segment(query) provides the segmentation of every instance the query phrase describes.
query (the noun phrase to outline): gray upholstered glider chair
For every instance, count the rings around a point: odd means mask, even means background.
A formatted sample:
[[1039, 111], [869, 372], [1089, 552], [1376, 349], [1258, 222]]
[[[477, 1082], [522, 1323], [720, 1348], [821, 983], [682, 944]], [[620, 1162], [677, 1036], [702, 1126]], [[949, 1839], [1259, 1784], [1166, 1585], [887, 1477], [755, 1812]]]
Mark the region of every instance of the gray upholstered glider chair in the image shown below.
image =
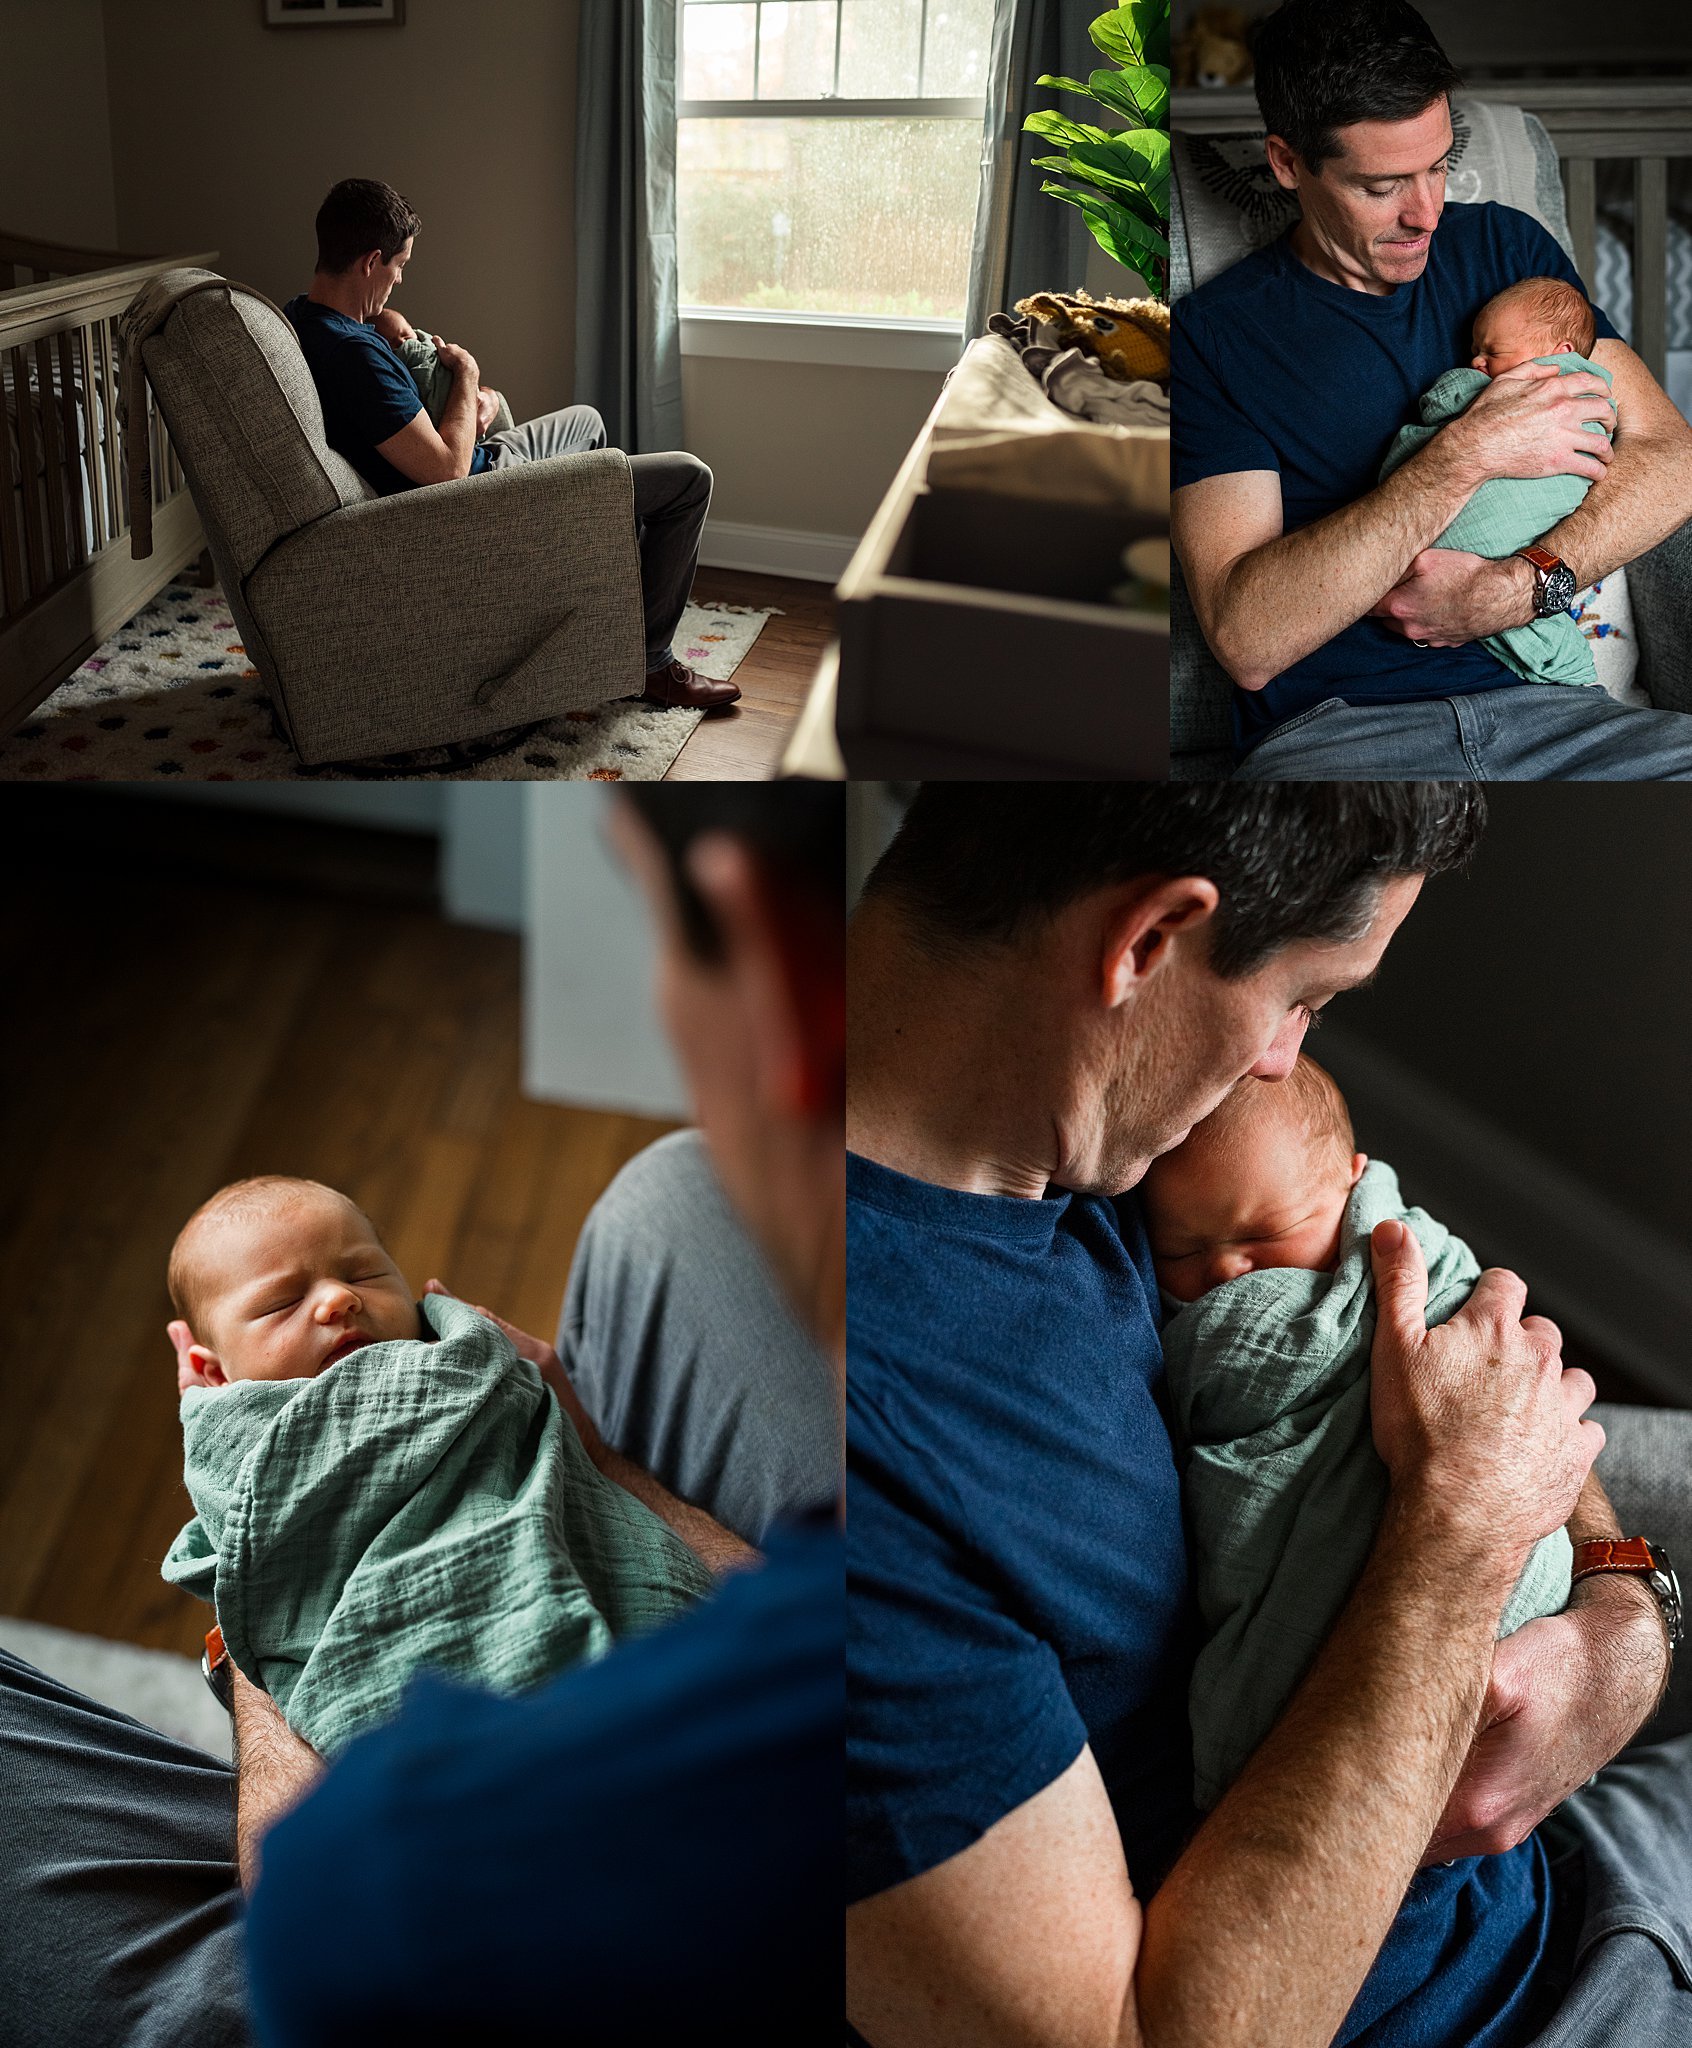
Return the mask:
[[[1282, 233], [1296, 215], [1296, 205], [1278, 188], [1264, 163], [1260, 125], [1231, 133], [1177, 133], [1173, 144], [1170, 302]], [[1447, 196], [1461, 202], [1498, 201], [1537, 216], [1574, 260], [1555, 148], [1540, 121], [1516, 106], [1458, 98], [1453, 107], [1455, 141]], [[1692, 712], [1692, 665], [1686, 654], [1692, 627], [1692, 528], [1688, 526], [1627, 567], [1627, 580], [1640, 656], [1638, 680], [1657, 707]], [[1230, 774], [1232, 766], [1232, 684], [1202, 639], [1177, 564], [1172, 592], [1171, 679], [1171, 774], [1179, 779], [1215, 779]]]
[[318, 395], [290, 323], [261, 297], [203, 271], [179, 270], [154, 279], [124, 316], [125, 337], [139, 352], [188, 481], [230, 609], [287, 734], [304, 764], [316, 765], [463, 741], [590, 706], [643, 688], [644, 642], [631, 477], [626, 457], [615, 449], [552, 459], [380, 498], [327, 443]]

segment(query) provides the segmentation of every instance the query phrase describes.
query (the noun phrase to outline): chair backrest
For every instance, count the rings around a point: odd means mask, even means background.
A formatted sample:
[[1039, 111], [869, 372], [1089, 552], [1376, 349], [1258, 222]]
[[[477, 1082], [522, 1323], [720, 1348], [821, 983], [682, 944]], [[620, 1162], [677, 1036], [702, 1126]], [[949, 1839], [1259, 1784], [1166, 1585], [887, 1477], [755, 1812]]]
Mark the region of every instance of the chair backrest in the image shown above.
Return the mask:
[[[1177, 132], [1172, 140], [1171, 225], [1171, 303], [1282, 233], [1296, 219], [1296, 203], [1276, 184], [1263, 155], [1263, 127], [1255, 125], [1227, 134]], [[1540, 120], [1517, 106], [1458, 98], [1452, 103], [1454, 143], [1446, 196], [1457, 202], [1499, 201], [1537, 217], [1574, 259], [1556, 151]], [[1175, 774], [1206, 778], [1228, 772], [1232, 742], [1232, 684], [1199, 635], [1178, 569], [1172, 601], [1171, 742]]]
[[[203, 290], [181, 300], [142, 346], [143, 361], [222, 573], [244, 579], [276, 543], [342, 506], [363, 502], [375, 494], [348, 462], [327, 445], [320, 402], [298, 340], [288, 320], [256, 297], [234, 290]], [[153, 280], [153, 289], [171, 294], [215, 279], [214, 273], [184, 269]]]

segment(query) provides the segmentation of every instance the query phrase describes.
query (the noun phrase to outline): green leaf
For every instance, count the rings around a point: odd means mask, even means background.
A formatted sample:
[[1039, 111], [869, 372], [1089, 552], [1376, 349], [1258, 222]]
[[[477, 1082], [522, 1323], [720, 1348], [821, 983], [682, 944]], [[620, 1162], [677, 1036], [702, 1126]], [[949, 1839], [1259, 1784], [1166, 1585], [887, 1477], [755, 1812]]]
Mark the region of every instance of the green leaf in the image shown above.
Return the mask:
[[1095, 240], [1116, 261], [1138, 273], [1156, 293], [1163, 289], [1161, 265], [1167, 265], [1169, 250], [1166, 235], [1140, 221], [1119, 204], [1046, 181], [1040, 190], [1078, 208]]
[[1038, 156], [1029, 160], [1031, 167], [1067, 175], [1077, 175], [1068, 156]]
[[[1044, 74], [1039, 77], [1037, 82], [1040, 86], [1065, 91], [1071, 91], [1091, 99], [1096, 97], [1088, 84], [1065, 76]], [[1108, 77], [1114, 74], [1094, 74]]]
[[1091, 73], [1090, 94], [1097, 101], [1136, 125], [1159, 125], [1168, 107], [1168, 74], [1149, 67], [1136, 67], [1133, 71], [1122, 73], [1102, 70]]
[[1051, 141], [1067, 147], [1078, 142], [1102, 142], [1109, 139], [1109, 131], [1073, 121], [1055, 111], [1040, 110], [1030, 114], [1024, 122], [1024, 131], [1038, 134]]
[[1148, 65], [1130, 68], [1123, 75], [1140, 108], [1145, 124], [1151, 127], [1167, 127], [1170, 87], [1170, 72], [1167, 66]]
[[1105, 55], [1122, 65], [1139, 64], [1144, 61], [1141, 33], [1136, 17], [1138, 10], [1132, 5], [1123, 5], [1099, 17], [1091, 24], [1089, 33], [1096, 47]]

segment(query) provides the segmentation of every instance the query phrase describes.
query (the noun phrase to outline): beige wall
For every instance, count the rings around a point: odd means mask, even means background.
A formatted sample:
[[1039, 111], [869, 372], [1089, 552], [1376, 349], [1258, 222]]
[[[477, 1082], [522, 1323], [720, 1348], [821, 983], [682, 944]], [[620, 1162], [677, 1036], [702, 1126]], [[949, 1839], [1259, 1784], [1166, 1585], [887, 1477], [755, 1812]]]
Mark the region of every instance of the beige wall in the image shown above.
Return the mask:
[[118, 239], [107, 103], [102, 0], [4, 0], [0, 61], [6, 74], [0, 92], [0, 227], [30, 237], [101, 249], [113, 247]]
[[124, 244], [152, 250], [218, 248], [223, 270], [280, 301], [308, 286], [314, 255], [312, 220], [325, 190], [341, 176], [380, 176], [405, 193], [425, 222], [397, 305], [418, 322], [473, 349], [489, 382], [506, 391], [520, 417], [566, 402], [573, 361], [573, 129], [577, 4], [566, 0], [409, 0], [403, 27], [266, 29], [258, 0], [105, 0], [119, 225]]
[[866, 525], [940, 392], [941, 373], [743, 361], [715, 357], [686, 359], [683, 384], [688, 445], [714, 470], [713, 520], [856, 538]]

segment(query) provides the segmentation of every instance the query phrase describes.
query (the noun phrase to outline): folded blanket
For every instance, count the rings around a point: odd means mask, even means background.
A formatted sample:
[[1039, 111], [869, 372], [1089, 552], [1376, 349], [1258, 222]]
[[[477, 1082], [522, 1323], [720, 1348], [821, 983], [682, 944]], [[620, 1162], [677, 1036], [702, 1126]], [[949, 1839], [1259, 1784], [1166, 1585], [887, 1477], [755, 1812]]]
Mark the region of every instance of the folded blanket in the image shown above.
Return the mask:
[[[1177, 1309], [1163, 1333], [1204, 1640], [1189, 1688], [1197, 1801], [1205, 1809], [1216, 1803], [1283, 1710], [1349, 1596], [1371, 1549], [1387, 1494], [1387, 1476], [1371, 1435], [1369, 1361], [1375, 1321], [1369, 1242], [1375, 1224], [1396, 1217], [1415, 1231], [1429, 1268], [1428, 1326], [1448, 1320], [1466, 1301], [1481, 1270], [1468, 1248], [1424, 1212], [1403, 1206], [1393, 1170], [1372, 1162], [1349, 1198], [1336, 1270], [1268, 1269], [1246, 1274]], [[1537, 1545], [1500, 1619], [1500, 1636], [1566, 1605], [1572, 1565], [1570, 1539], [1560, 1530]]]
[[395, 1710], [406, 1681], [426, 1666], [500, 1692], [518, 1692], [568, 1665], [601, 1656], [616, 1637], [662, 1620], [710, 1586], [707, 1571], [657, 1515], [599, 1474], [551, 1392], [495, 1326], [455, 1299], [430, 1296], [421, 1306], [440, 1341], [389, 1341], [360, 1348], [312, 1379], [241, 1382], [182, 1394], [186, 1484], [197, 1513], [173, 1543], [163, 1575], [213, 1603], [230, 1657], [248, 1678], [271, 1694], [294, 1730], [326, 1757]]
[[[1557, 476], [1531, 479], [1497, 478], [1482, 484], [1434, 545], [1499, 560], [1535, 542], [1581, 504], [1590, 485], [1583, 477]], [[1598, 679], [1586, 639], [1568, 612], [1485, 637], [1482, 644], [1511, 672], [1525, 681], [1594, 685]], [[1382, 467], [1383, 479], [1428, 442], [1439, 429], [1462, 414], [1491, 381], [1483, 372], [1460, 367], [1442, 375], [1421, 399], [1422, 424], [1401, 429]], [[1582, 356], [1561, 354], [1538, 359], [1556, 365], [1561, 373], [1587, 372], [1612, 382], [1608, 372]], [[1614, 407], [1596, 398], [1589, 430], [1609, 435], [1614, 429]]]
[[[407, 341], [389, 344], [398, 354], [417, 387], [426, 413], [432, 424], [438, 427], [450, 399], [456, 378], [453, 368], [439, 357], [436, 338], [419, 330]], [[502, 393], [498, 409], [488, 430], [490, 434], [512, 429], [515, 423], [508, 404]]]

